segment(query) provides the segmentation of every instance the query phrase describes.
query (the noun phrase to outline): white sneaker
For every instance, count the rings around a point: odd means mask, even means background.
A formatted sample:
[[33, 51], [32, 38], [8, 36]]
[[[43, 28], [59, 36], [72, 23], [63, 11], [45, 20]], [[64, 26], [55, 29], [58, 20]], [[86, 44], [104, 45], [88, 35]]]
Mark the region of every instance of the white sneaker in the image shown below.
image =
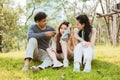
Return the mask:
[[91, 70], [84, 69], [83, 72], [90, 72]]
[[75, 62], [74, 64], [74, 68], [73, 71], [76, 72], [80, 72], [80, 66], [79, 62]]
[[85, 66], [83, 72], [90, 72], [91, 70], [91, 64], [89, 63], [90, 64], [85, 64]]
[[53, 68], [55, 68], [63, 66], [63, 65], [60, 61], [56, 61], [53, 66]]
[[69, 65], [69, 61], [67, 60], [63, 60], [64, 67], [68, 67]]
[[29, 68], [33, 71], [37, 71], [40, 70], [39, 67], [33, 66]]

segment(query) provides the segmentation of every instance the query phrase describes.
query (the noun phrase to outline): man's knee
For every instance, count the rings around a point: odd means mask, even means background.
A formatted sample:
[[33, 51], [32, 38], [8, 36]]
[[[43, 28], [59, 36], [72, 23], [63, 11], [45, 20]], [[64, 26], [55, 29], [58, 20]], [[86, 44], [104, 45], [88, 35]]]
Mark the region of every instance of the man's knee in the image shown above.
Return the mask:
[[37, 43], [37, 39], [35, 38], [30, 38], [29, 40], [29, 44], [30, 43], [36, 44]]

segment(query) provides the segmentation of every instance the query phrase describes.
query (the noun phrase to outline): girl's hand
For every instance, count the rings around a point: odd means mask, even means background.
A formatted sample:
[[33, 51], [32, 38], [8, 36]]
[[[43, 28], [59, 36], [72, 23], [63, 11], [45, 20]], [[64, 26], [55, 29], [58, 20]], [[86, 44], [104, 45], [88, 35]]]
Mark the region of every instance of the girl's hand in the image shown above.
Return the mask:
[[85, 42], [82, 42], [84, 48], [87, 48], [93, 45], [89, 42], [83, 41]]
[[68, 28], [71, 28], [72, 26], [71, 22], [68, 26]]

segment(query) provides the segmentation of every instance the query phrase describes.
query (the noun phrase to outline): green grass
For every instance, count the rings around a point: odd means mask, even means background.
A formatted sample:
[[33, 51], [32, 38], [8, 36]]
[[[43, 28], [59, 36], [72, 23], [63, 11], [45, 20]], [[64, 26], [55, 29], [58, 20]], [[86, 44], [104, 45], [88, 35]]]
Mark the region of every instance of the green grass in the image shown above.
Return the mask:
[[[120, 46], [115, 48], [107, 46], [96, 46], [95, 48], [96, 58], [92, 63], [92, 71], [88, 73], [83, 73], [82, 71], [83, 67], [81, 68], [81, 72], [73, 72], [73, 61], [70, 61], [70, 66], [67, 68], [52, 69], [51, 67], [48, 68], [44, 70], [41, 70], [37, 72], [33, 72], [30, 70], [26, 71], [22, 71], [21, 69], [24, 63], [24, 59], [23, 61], [25, 51], [12, 52], [8, 53], [0, 53], [0, 80], [120, 80]], [[31, 65], [37, 65], [41, 63], [42, 62], [33, 62], [32, 60]]]

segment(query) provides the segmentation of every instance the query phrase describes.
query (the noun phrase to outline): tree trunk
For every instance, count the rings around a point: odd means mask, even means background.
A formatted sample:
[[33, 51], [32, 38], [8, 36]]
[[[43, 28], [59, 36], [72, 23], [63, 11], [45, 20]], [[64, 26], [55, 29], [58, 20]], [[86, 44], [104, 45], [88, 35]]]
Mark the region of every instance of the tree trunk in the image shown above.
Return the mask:
[[116, 45], [117, 39], [116, 41], [117, 37], [117, 14], [114, 14], [113, 17], [113, 28], [114, 26], [113, 31], [113, 46], [116, 47]]
[[101, 22], [100, 21], [102, 20], [99, 20], [98, 25], [98, 43], [101, 44]]
[[117, 43], [119, 43], [120, 37], [120, 16], [118, 14], [118, 18], [117, 23], [118, 21], [117, 26], [118, 27], [117, 34], [117, 38], [116, 36], [117, 40]]
[[92, 24], [94, 20], [96, 13], [95, 15], [97, 7], [99, 3], [99, 0], [96, 2], [96, 3], [95, 7], [93, 11], [93, 16], [91, 21], [91, 25]]
[[[104, 16], [105, 21], [107, 26], [108, 34], [111, 45], [112, 43], [112, 38], [110, 34], [111, 32], [110, 33], [109, 23], [106, 17]], [[104, 8], [103, 7], [102, 2], [103, 1], [99, 0], [100, 2], [103, 14], [105, 14]], [[107, 1], [106, 0], [106, 2], [107, 2]]]

